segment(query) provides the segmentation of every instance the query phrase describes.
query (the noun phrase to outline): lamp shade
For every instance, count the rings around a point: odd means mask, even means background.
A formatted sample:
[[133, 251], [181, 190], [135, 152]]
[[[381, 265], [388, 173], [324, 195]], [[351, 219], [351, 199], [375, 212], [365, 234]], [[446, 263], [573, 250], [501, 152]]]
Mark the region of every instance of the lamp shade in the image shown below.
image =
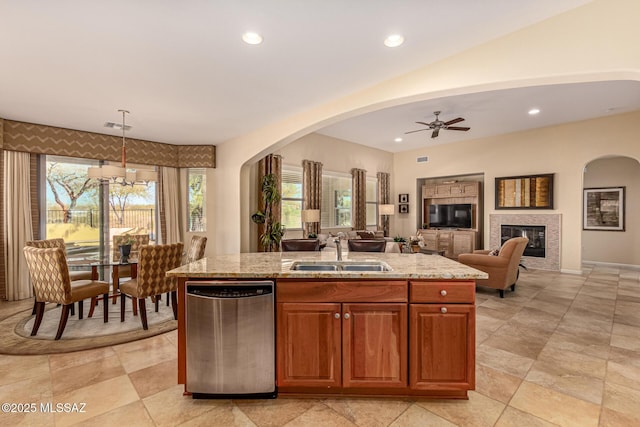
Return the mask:
[[379, 207], [379, 214], [382, 215], [393, 215], [395, 212], [395, 206], [392, 204], [380, 204]]
[[318, 209], [306, 209], [301, 211], [301, 216], [302, 222], [306, 223], [315, 222], [319, 222], [320, 220], [320, 210]]

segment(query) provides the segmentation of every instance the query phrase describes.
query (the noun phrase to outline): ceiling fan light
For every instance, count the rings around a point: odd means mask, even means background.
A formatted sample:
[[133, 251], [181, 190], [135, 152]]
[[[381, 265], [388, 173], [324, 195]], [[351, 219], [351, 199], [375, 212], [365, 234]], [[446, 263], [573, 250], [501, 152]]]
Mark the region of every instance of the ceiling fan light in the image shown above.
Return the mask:
[[246, 43], [252, 45], [257, 45], [262, 43], [263, 39], [260, 35], [254, 32], [247, 32], [242, 35], [242, 40]]
[[394, 35], [390, 35], [384, 40], [384, 45], [391, 48], [396, 47], [402, 45], [404, 41], [404, 37], [402, 35], [396, 34], [392, 34]]
[[528, 111], [529, 116], [530, 115], [536, 115], [540, 113], [540, 109], [536, 108], [533, 108]]

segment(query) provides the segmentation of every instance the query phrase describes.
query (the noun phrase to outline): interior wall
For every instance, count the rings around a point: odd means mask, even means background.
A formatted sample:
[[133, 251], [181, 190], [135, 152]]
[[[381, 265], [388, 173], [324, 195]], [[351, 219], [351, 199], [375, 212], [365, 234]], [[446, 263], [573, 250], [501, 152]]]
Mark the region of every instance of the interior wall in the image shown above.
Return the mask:
[[638, 211], [640, 207], [640, 163], [635, 159], [627, 157], [615, 157], [611, 158], [600, 158], [588, 163], [585, 168], [584, 179], [584, 188], [619, 187], [625, 186], [625, 231], [582, 230], [582, 259], [586, 262], [596, 262], [622, 264], [640, 266], [640, 218]]
[[[498, 136], [442, 145], [396, 154], [394, 158], [394, 185], [396, 193], [403, 192], [421, 178], [461, 175], [484, 172], [484, 247], [489, 247], [488, 237], [490, 233], [489, 215], [493, 213], [553, 213], [562, 215], [561, 236], [561, 270], [568, 272], [581, 272], [582, 210], [582, 178], [584, 165], [595, 158], [614, 155], [640, 159], [640, 145], [637, 140], [640, 129], [640, 110], [632, 113], [618, 115]], [[495, 210], [495, 177], [542, 174], [554, 173], [554, 210]], [[412, 232], [417, 220], [415, 203], [406, 223], [396, 223], [397, 232], [408, 235]], [[429, 155], [429, 162], [416, 164], [415, 157]]]

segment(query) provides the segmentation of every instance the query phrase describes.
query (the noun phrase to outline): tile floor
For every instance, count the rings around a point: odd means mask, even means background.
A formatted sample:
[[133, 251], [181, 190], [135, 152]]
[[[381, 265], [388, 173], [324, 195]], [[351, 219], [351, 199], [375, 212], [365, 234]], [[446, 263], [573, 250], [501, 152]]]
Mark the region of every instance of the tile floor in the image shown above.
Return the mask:
[[[494, 291], [479, 289], [477, 295], [477, 386], [467, 401], [387, 399], [282, 399], [260, 401], [194, 400], [182, 396], [183, 387], [176, 384], [176, 331], [142, 341], [82, 352], [45, 356], [0, 356], [0, 402], [27, 403], [87, 403], [83, 413], [58, 413], [0, 414], [0, 425], [45, 425], [236, 426], [543, 426], [640, 426], [640, 271], [588, 266], [582, 276], [540, 271], [523, 272], [516, 290], [501, 300]], [[0, 314], [23, 308], [20, 303], [0, 303]]]

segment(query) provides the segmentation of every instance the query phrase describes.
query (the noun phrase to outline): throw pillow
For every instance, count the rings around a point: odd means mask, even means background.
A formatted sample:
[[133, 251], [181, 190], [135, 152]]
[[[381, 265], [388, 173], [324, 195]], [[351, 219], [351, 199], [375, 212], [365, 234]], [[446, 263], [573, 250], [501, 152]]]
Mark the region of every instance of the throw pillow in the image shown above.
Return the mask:
[[372, 231], [357, 231], [357, 235], [362, 239], [372, 239], [375, 237], [375, 233]]
[[493, 249], [495, 250], [492, 250], [487, 254], [491, 256], [496, 256], [498, 255], [500, 250], [498, 249]]

